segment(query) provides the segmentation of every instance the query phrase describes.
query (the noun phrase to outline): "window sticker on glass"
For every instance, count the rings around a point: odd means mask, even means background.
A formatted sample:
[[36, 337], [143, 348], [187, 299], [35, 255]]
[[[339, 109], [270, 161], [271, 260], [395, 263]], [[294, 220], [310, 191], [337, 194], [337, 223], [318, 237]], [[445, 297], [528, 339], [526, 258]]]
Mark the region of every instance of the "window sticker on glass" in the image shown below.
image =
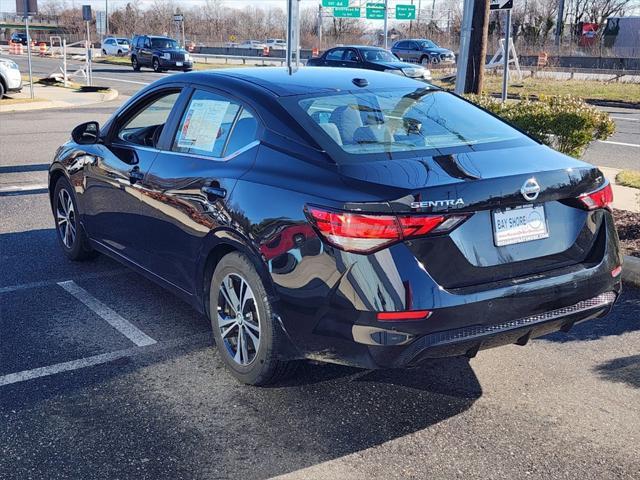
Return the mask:
[[194, 149], [212, 152], [216, 139], [220, 136], [221, 130], [221, 126], [228, 109], [231, 103], [226, 101], [201, 99], [192, 101], [186, 114], [178, 137], [177, 146], [182, 149]]

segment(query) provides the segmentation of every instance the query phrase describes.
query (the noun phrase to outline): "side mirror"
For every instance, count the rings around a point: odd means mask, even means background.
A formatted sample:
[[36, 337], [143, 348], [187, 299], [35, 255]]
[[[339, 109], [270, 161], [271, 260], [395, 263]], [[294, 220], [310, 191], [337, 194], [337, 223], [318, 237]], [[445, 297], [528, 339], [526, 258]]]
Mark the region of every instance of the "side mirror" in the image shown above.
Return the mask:
[[99, 126], [98, 122], [94, 121], [90, 121], [79, 125], [75, 127], [72, 131], [71, 136], [74, 142], [78, 144], [85, 145], [98, 143], [99, 133]]

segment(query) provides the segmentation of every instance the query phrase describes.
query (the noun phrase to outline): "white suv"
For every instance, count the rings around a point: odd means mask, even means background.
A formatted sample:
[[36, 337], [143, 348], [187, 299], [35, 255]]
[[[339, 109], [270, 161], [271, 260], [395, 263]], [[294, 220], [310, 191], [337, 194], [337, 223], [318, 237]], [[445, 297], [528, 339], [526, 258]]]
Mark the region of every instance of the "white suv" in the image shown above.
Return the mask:
[[101, 46], [102, 51], [103, 55], [124, 56], [128, 56], [130, 51], [130, 44], [128, 39], [124, 38], [118, 38], [110, 37], [104, 39]]
[[22, 80], [18, 65], [13, 60], [0, 57], [0, 99], [8, 92], [19, 92], [22, 88]]

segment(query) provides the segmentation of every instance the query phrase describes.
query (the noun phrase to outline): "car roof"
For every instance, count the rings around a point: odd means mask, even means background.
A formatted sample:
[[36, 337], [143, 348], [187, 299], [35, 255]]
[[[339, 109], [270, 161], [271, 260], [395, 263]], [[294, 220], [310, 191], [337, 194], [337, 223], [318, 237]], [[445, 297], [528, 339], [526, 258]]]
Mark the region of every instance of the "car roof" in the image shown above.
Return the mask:
[[173, 75], [167, 78], [167, 82], [179, 80], [206, 84], [213, 81], [223, 86], [241, 89], [250, 83], [279, 97], [310, 94], [335, 92], [358, 89], [352, 81], [356, 78], [363, 78], [369, 81], [368, 88], [397, 88], [423, 86], [427, 84], [406, 77], [370, 70], [328, 67], [302, 67], [290, 76], [286, 67], [254, 67], [204, 71]]
[[384, 48], [383, 47], [367, 45], [357, 45], [353, 44], [355, 45], [342, 45], [330, 48], [332, 49], [339, 48], [345, 48], [364, 49], [373, 49], [384, 50]]

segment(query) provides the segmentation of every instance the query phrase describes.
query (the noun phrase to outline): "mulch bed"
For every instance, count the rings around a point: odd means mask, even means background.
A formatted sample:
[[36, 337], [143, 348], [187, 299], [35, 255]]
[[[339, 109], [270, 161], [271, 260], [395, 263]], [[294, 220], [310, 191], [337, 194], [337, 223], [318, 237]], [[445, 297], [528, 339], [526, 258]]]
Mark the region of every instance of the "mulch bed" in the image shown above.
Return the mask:
[[614, 209], [613, 212], [622, 250], [625, 255], [631, 255], [636, 257], [640, 257], [640, 213], [635, 213], [623, 210]]

